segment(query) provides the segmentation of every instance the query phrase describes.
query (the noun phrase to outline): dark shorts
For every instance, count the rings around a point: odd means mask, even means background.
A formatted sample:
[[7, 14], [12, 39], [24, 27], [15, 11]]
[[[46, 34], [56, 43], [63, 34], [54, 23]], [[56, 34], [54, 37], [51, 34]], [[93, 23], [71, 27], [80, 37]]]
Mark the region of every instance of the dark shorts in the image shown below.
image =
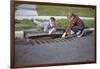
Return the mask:
[[81, 31], [82, 32], [84, 28], [81, 28], [80, 30], [79, 26], [75, 26], [71, 28], [72, 31], [76, 33], [79, 31]]

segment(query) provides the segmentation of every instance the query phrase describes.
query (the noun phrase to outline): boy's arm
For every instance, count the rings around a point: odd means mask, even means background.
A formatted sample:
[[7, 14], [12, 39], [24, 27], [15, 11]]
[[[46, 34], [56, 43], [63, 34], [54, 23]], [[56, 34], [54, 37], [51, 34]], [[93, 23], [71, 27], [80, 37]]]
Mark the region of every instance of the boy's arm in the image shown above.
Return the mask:
[[71, 29], [73, 23], [71, 21], [66, 28], [64, 32], [69, 33], [70, 33]]
[[68, 32], [70, 32], [71, 28], [70, 27], [70, 22], [67, 27], [64, 31], [63, 36], [62, 34], [62, 38], [66, 38], [65, 37]]
[[49, 32], [48, 34], [51, 35], [53, 31], [57, 30], [54, 28], [52, 28]]
[[69, 23], [67, 29], [66, 27], [65, 32], [69, 33], [70, 31], [71, 33], [71, 27], [76, 23], [79, 18], [77, 15], [74, 19], [74, 16]]
[[[67, 27], [64, 32], [62, 36], [63, 39], [67, 33], [71, 33], [71, 28], [73, 25], [74, 24], [73, 19], [71, 21], [67, 21], [69, 22]], [[75, 20], [76, 20], [76, 19], [75, 18]]]

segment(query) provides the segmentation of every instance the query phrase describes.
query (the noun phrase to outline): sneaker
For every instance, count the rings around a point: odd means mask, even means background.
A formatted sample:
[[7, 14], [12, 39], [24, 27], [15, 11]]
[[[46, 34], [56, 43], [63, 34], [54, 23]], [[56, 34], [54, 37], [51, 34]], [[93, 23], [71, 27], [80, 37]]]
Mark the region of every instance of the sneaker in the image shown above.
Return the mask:
[[74, 34], [75, 32], [74, 33], [71, 29], [71, 34]]
[[77, 35], [78, 38], [82, 37], [82, 35]]
[[62, 37], [60, 38], [65, 38], [66, 34], [67, 33], [63, 33]]
[[84, 29], [81, 33], [81, 31], [77, 32], [77, 37], [82, 37], [84, 33]]
[[81, 31], [79, 31], [75, 34], [80, 35], [81, 33]]

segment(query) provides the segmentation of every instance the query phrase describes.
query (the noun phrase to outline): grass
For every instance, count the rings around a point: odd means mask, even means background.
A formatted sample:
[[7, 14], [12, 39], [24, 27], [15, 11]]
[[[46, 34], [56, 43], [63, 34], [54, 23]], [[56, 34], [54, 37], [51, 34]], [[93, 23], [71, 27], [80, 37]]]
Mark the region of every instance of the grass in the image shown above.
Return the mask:
[[25, 25], [20, 27], [15, 27], [15, 29], [16, 31], [29, 29], [36, 28], [37, 25], [32, 22], [32, 20], [28, 19], [19, 20], [15, 19], [15, 24], [20, 24]]
[[[66, 15], [70, 12], [73, 12], [79, 16], [84, 17], [94, 17], [94, 14], [95, 10], [91, 8], [85, 8], [79, 7], [75, 7], [61, 6], [57, 6], [43, 5], [37, 5], [36, 11], [37, 10], [39, 16], [68, 16]], [[37, 28], [35, 29], [39, 28], [37, 25], [32, 22], [32, 20], [28, 19], [19, 20], [15, 19], [15, 25], [17, 24], [21, 24], [24, 26], [16, 27], [15, 28], [15, 30], [21, 30], [32, 29]], [[56, 23], [57, 27], [61, 28], [65, 28], [68, 24], [66, 19], [58, 19], [60, 20], [56, 20]], [[94, 21], [92, 20], [83, 20], [85, 24], [86, 29], [87, 28], [89, 28], [93, 27], [93, 25]], [[48, 21], [46, 20], [39, 20], [39, 19], [37, 20], [43, 22]]]
[[[15, 29], [16, 31], [28, 29], [39, 29], [39, 26], [38, 26], [32, 22], [33, 21], [28, 19], [25, 19], [21, 20], [15, 20], [15, 24], [22, 24], [26, 26], [19, 27], [15, 27]], [[68, 24], [67, 20], [65, 19], [58, 19], [60, 20], [56, 20], [56, 26], [60, 28], [65, 28]], [[83, 20], [84, 24], [85, 22], [85, 27], [88, 28], [92, 28], [94, 23], [94, 20]], [[38, 21], [42, 21], [42, 23], [48, 20], [40, 20]]]
[[56, 20], [56, 23], [57, 27], [61, 28], [65, 28], [68, 24], [67, 20], [65, 19], [58, 19], [60, 20]]
[[94, 20], [84, 20], [85, 26], [87, 28], [93, 28], [94, 26], [94, 22], [95, 24]]
[[[58, 19], [60, 20], [56, 20], [56, 23], [57, 27], [61, 28], [65, 28], [68, 24], [67, 20], [65, 19]], [[94, 20], [83, 20], [84, 23], [86, 28], [90, 28], [93, 27], [94, 23]], [[46, 21], [47, 22], [49, 20], [44, 20], [38, 19], [38, 21], [42, 22], [42, 23]]]
[[93, 17], [94, 15], [94, 10], [91, 8], [87, 8], [73, 7], [69, 7], [65, 6], [67, 7], [63, 6], [53, 6], [45, 5], [47, 6], [43, 5], [38, 5], [37, 8], [38, 15], [45, 16], [65, 16], [69, 13], [67, 12], [73, 12], [80, 16], [87, 17]]
[[[68, 23], [66, 19], [61, 19], [56, 21], [57, 27], [64, 28], [68, 25]], [[83, 20], [84, 24], [85, 24], [85, 28], [92, 28], [93, 26], [94, 20]]]

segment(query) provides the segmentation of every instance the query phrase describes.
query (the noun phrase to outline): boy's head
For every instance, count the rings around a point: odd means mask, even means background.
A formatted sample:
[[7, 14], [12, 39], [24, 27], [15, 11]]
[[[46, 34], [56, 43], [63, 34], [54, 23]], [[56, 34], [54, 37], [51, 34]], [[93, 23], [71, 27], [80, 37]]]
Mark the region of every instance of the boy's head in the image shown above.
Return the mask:
[[50, 23], [55, 23], [55, 19], [56, 20], [54, 17], [50, 17]]
[[69, 12], [67, 16], [67, 17], [69, 21], [73, 20], [76, 16], [74, 13]]
[[55, 18], [54, 17], [50, 17], [51, 22], [52, 21], [55, 21]]

